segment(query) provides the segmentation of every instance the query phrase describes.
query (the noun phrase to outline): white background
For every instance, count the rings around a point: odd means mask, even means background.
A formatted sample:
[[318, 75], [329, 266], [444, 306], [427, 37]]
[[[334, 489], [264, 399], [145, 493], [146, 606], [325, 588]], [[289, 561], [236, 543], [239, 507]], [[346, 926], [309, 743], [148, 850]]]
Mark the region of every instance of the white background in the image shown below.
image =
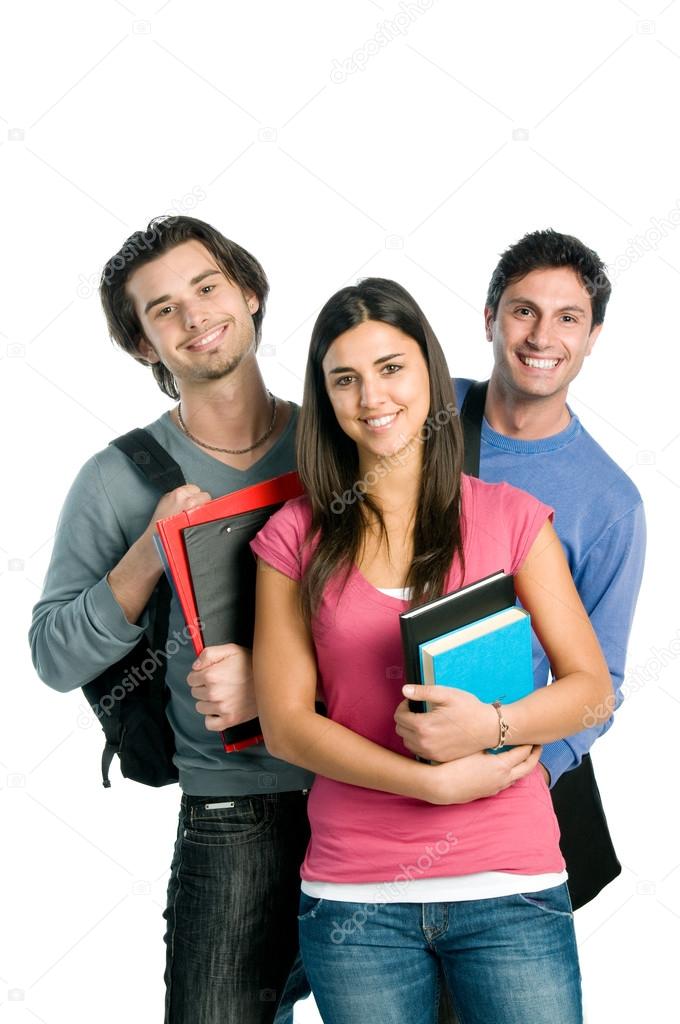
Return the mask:
[[[491, 354], [483, 336], [482, 299], [498, 253], [527, 230], [549, 226], [583, 237], [611, 266], [616, 285], [602, 336], [571, 392], [571, 404], [588, 428], [635, 480], [646, 501], [650, 537], [646, 574], [629, 652], [628, 698], [594, 760], [624, 872], [577, 920], [588, 1022], [676, 1020], [680, 905], [680, 840], [677, 821], [678, 659], [666, 648], [680, 636], [677, 606], [677, 524], [680, 507], [677, 302], [680, 260], [677, 98], [680, 81], [680, 4], [663, 0], [571, 0], [570, 4], [370, 0], [322, 3], [108, 0], [52, 4], [33, 0], [4, 9], [0, 69], [1, 270], [0, 357], [5, 491], [0, 532], [5, 664], [0, 731], [0, 798], [3, 819], [0, 973], [0, 1022], [157, 1021], [162, 1020], [162, 910], [176, 824], [177, 788], [154, 792], [115, 777], [110, 792], [99, 783], [100, 732], [78, 692], [60, 696], [37, 681], [24, 639], [49, 556], [57, 515], [69, 484], [85, 459], [126, 429], [149, 422], [168, 406], [149, 373], [109, 344], [95, 289], [101, 267], [129, 233], [164, 211], [205, 218], [258, 256], [272, 281], [261, 362], [269, 387], [297, 400], [311, 325], [320, 305], [337, 288], [370, 274], [395, 277], [415, 294], [445, 346], [453, 374], [488, 375]], [[309, 1002], [296, 1015], [301, 1022], [319, 1019]]]

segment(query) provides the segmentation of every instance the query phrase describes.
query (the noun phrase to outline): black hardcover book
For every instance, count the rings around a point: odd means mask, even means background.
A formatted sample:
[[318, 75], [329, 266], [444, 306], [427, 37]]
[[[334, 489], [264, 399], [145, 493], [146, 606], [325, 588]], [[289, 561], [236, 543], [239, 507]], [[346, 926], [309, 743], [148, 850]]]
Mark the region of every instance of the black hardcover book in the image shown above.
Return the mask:
[[[516, 598], [512, 575], [499, 571], [465, 587], [415, 608], [400, 614], [400, 622], [404, 660], [405, 681], [411, 683], [423, 683], [419, 651], [420, 645], [482, 618], [500, 611], [515, 604]], [[413, 712], [426, 712], [425, 702], [409, 700], [409, 707]]]

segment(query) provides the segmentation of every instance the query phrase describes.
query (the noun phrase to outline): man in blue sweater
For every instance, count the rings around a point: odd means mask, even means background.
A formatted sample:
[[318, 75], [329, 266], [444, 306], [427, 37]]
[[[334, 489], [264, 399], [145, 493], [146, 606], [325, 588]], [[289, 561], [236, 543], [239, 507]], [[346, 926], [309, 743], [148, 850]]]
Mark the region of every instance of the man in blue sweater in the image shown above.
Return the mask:
[[[642, 576], [645, 548], [645, 521], [641, 498], [634, 484], [584, 428], [567, 404], [568, 389], [600, 335], [611, 287], [600, 258], [577, 239], [548, 229], [528, 234], [502, 254], [490, 281], [485, 307], [486, 338], [492, 344], [494, 363], [484, 403], [480, 445], [479, 476], [489, 482], [506, 481], [527, 491], [555, 509], [555, 527], [563, 545], [577, 587], [605, 655], [613, 681], [612, 711], [620, 705], [627, 644]], [[397, 728], [412, 751], [439, 761], [447, 760], [446, 690], [442, 688], [437, 715], [413, 715], [403, 703], [397, 714]], [[612, 716], [601, 726], [584, 720], [583, 732], [545, 745], [540, 762], [549, 786], [553, 787], [564, 774], [578, 767], [596, 739], [612, 725]], [[534, 639], [535, 686], [546, 685], [550, 672], [546, 654]], [[460, 378], [455, 383], [459, 410], [473, 382]]]

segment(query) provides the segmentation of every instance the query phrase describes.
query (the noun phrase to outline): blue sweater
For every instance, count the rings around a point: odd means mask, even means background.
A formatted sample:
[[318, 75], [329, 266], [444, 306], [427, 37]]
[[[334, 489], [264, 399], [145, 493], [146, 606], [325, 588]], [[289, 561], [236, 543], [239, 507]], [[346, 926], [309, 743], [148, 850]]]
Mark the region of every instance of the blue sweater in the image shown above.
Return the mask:
[[[633, 482], [593, 439], [572, 412], [570, 424], [557, 435], [530, 441], [518, 440], [496, 432], [483, 419], [480, 450], [480, 478], [490, 482], [506, 481], [528, 492], [555, 509], [555, 529], [560, 538], [580, 597], [589, 615], [611, 673], [615, 696], [614, 711], [621, 703], [627, 644], [643, 571], [646, 540], [645, 520], [641, 497]], [[603, 724], [594, 726], [572, 736], [545, 745], [541, 759], [551, 776], [551, 786], [566, 771], [577, 766], [596, 738], [612, 725], [612, 718]], [[534, 674], [536, 687], [547, 684], [550, 671], [547, 656], [534, 636]], [[460, 378], [454, 382], [459, 409], [472, 381]]]

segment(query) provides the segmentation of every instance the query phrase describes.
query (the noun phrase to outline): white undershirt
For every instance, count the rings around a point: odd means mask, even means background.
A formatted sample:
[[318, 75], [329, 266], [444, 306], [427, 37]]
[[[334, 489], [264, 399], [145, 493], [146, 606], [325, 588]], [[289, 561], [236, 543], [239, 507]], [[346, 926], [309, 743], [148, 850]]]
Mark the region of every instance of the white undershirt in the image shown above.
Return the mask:
[[[449, 902], [499, 897], [521, 893], [535, 892], [563, 884], [567, 879], [567, 871], [532, 875], [498, 871], [488, 871], [465, 875], [409, 879], [389, 882], [353, 883], [335, 883], [313, 880], [302, 880], [301, 891], [311, 897], [343, 902], [352, 902], [372, 904], [431, 902]], [[405, 588], [376, 588], [382, 593], [401, 600], [409, 600], [410, 590]]]

